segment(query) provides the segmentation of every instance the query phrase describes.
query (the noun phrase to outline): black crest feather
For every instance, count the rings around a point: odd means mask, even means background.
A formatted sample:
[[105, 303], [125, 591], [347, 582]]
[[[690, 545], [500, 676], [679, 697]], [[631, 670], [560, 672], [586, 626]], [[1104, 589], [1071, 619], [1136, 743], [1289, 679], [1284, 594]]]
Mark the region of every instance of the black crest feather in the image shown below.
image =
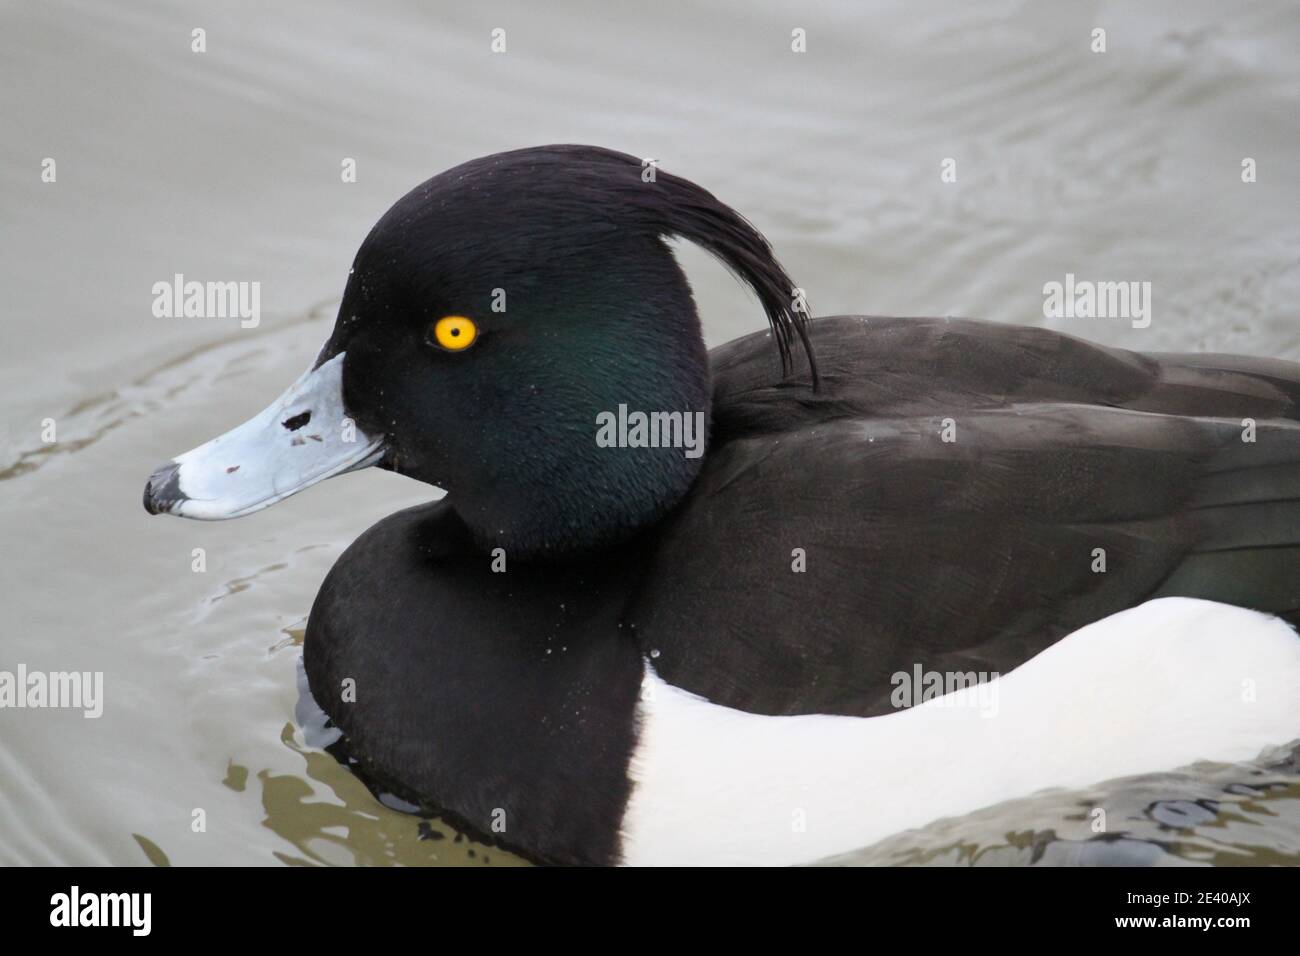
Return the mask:
[[527, 177], [534, 194], [544, 193], [567, 218], [594, 217], [609, 229], [640, 228], [688, 240], [710, 253], [753, 290], [765, 310], [787, 377], [794, 371], [793, 351], [796, 339], [806, 355], [814, 389], [820, 384], [808, 328], [808, 316], [801, 296], [796, 298], [795, 285], [761, 233], [739, 213], [696, 184], [655, 167], [653, 179], [643, 175], [644, 161], [633, 156], [600, 147], [577, 145], [551, 145], [500, 153], [467, 163], [444, 174], [461, 182], [483, 180], [500, 183], [502, 177]]

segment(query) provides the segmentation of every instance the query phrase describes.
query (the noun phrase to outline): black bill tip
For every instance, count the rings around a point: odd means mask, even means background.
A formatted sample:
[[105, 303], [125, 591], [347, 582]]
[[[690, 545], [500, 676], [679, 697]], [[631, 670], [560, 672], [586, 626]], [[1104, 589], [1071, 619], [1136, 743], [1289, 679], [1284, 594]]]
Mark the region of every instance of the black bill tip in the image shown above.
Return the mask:
[[146, 511], [151, 514], [167, 513], [178, 502], [187, 498], [180, 490], [179, 479], [180, 464], [175, 461], [169, 461], [155, 470], [146, 484], [143, 496], [143, 505]]

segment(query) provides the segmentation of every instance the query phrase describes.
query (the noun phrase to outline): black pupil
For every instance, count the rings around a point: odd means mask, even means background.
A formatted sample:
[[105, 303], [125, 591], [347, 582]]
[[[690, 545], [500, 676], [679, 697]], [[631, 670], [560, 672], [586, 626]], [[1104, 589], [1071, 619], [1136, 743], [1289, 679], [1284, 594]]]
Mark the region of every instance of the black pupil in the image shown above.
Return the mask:
[[454, 337], [458, 337], [461, 333], [460, 327], [454, 327], [450, 330], [450, 334]]

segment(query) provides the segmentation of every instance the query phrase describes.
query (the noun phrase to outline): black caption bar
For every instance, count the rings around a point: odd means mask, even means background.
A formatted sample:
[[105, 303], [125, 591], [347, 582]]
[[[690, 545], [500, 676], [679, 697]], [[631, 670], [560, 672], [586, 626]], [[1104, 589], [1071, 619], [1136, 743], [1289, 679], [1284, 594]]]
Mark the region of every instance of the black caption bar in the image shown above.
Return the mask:
[[350, 938], [373, 944], [390, 931], [424, 925], [432, 935], [443, 920], [489, 928], [493, 937], [501, 933], [584, 934], [616, 920], [634, 934], [649, 933], [658, 921], [671, 939], [670, 925], [687, 918], [735, 940], [785, 928], [818, 933], [836, 923], [856, 934], [926, 927], [925, 933], [996, 935], [1013, 929], [1081, 937], [1178, 937], [1192, 933], [1229, 942], [1273, 935], [1293, 926], [1296, 872], [1288, 869], [797, 869], [785, 870], [311, 869], [149, 869], [34, 868], [6, 870], [1, 911], [6, 939], [76, 935], [80, 943], [208, 940], [213, 932], [247, 934], [247, 940], [339, 943]]

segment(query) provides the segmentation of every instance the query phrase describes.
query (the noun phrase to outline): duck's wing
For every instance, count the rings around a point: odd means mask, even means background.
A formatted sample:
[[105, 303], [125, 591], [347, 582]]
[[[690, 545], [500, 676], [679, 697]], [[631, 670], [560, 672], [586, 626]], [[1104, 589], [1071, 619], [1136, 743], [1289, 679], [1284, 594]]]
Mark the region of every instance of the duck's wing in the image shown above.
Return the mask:
[[1071, 631], [1153, 597], [1178, 595], [1212, 599], [1296, 618], [1300, 605], [1300, 365], [1220, 356], [1146, 356], [1097, 346], [1050, 331], [952, 320], [852, 319], [821, 320], [812, 326], [826, 385], [820, 394], [781, 381], [761, 337], [738, 341], [715, 353], [714, 435], [707, 466], [690, 498], [663, 529], [654, 559], [628, 615], [661, 677], [713, 701], [759, 713], [879, 714], [889, 711], [893, 674], [923, 671], [1006, 673]]

